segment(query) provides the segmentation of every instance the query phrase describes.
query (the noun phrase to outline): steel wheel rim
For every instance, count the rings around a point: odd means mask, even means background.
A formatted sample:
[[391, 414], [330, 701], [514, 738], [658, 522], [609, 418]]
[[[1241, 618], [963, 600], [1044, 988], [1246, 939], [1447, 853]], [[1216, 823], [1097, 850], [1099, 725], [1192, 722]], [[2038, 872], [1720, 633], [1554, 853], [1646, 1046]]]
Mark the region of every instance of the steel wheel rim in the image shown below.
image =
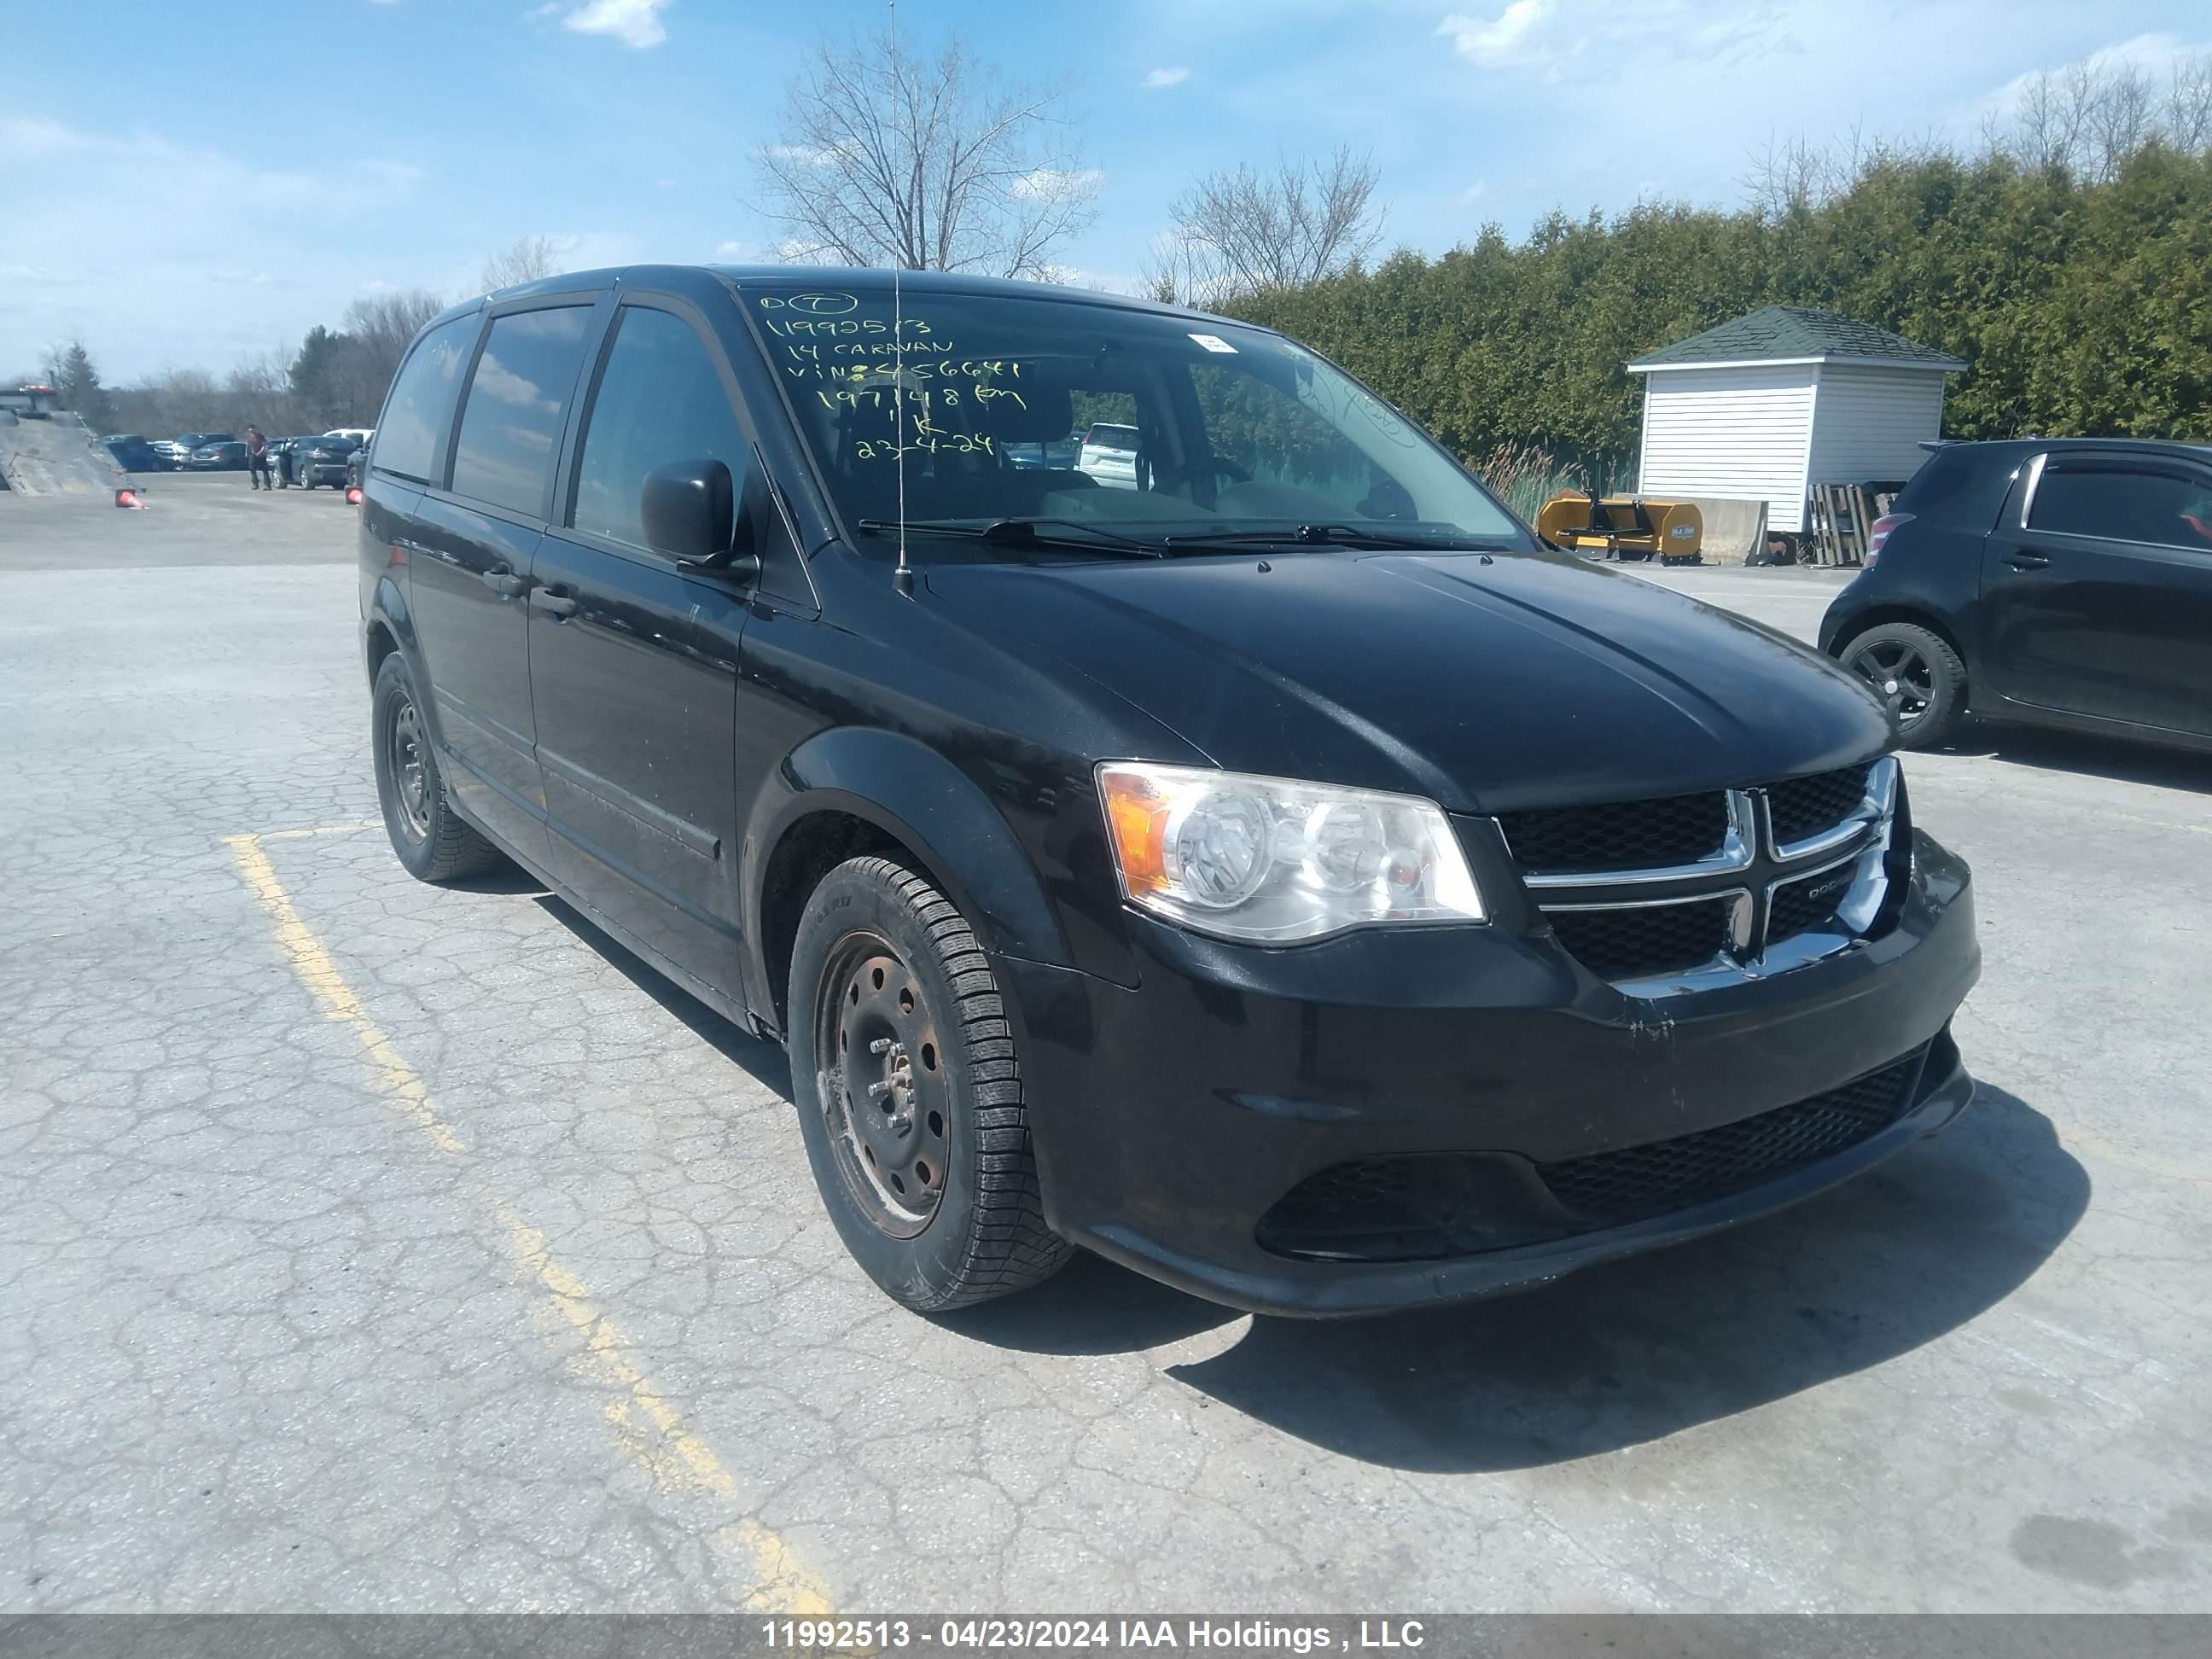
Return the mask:
[[945, 1054], [921, 981], [880, 935], [858, 931], [838, 941], [821, 976], [816, 1024], [819, 1103], [837, 1171], [856, 1204], [878, 1230], [893, 1237], [913, 1238], [928, 1227], [941, 1203], [950, 1154], [950, 1091]]
[[1884, 641], [1863, 647], [1851, 658], [1851, 666], [1881, 698], [1893, 720], [1900, 726], [1908, 726], [1923, 715], [1936, 694], [1934, 665], [1920, 650], [1902, 641]]
[[420, 716], [411, 698], [402, 696], [393, 715], [388, 742], [388, 757], [394, 795], [404, 832], [411, 843], [426, 840], [429, 829], [428, 778]]

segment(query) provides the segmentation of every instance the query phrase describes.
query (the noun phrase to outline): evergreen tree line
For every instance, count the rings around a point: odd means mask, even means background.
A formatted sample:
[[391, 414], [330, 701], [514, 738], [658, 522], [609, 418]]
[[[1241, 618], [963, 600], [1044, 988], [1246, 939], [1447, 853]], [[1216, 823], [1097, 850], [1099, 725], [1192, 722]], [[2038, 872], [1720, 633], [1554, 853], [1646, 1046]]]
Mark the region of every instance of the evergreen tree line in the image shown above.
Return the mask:
[[2212, 149], [2185, 149], [2155, 136], [2090, 167], [2063, 154], [2033, 160], [1995, 145], [1979, 156], [1877, 149], [1838, 171], [1797, 153], [1765, 178], [1766, 200], [1735, 211], [1652, 204], [1613, 216], [1550, 215], [1517, 245], [1495, 228], [1436, 259], [1407, 252], [1294, 288], [1266, 289], [1220, 302], [1231, 313], [1284, 330], [1339, 361], [1478, 465], [1545, 451], [1602, 489], [1632, 481], [1644, 386], [1624, 366], [1643, 354], [1766, 304], [1829, 307], [1954, 354], [1970, 366], [1950, 383], [1944, 433], [1962, 439], [2064, 434], [2212, 439]]

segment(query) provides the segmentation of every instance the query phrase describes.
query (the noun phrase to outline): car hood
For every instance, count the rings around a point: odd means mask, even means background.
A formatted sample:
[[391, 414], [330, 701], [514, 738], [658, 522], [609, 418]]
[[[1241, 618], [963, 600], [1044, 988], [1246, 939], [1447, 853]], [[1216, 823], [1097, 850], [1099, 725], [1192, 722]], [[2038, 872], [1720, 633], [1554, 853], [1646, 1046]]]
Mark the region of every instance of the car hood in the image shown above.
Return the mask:
[[1863, 686], [1804, 646], [1768, 628], [1643, 580], [1556, 555], [1335, 552], [1108, 563], [937, 565], [927, 576], [930, 593], [963, 612], [962, 622], [1034, 662], [1073, 666], [1179, 734], [1228, 769], [1416, 793], [1454, 810], [1486, 811], [1631, 799], [1734, 786], [1841, 766], [1881, 752], [1891, 738], [1885, 715]]

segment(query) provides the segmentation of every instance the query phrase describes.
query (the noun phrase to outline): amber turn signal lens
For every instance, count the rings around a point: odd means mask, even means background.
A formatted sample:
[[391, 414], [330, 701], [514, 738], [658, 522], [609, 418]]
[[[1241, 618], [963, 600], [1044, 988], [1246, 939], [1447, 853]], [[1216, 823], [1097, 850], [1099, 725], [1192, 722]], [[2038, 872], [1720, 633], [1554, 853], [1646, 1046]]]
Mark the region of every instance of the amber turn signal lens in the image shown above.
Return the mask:
[[1164, 865], [1164, 842], [1170, 804], [1145, 779], [1127, 774], [1108, 773], [1103, 777], [1106, 812], [1127, 893], [1133, 895], [1164, 889], [1169, 884]]

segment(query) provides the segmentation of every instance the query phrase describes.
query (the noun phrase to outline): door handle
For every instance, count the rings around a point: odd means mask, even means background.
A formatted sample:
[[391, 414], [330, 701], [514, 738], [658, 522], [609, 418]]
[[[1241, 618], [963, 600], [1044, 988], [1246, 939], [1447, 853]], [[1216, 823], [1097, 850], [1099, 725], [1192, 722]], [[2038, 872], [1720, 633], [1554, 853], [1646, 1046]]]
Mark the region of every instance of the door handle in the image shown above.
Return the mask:
[[527, 580], [503, 568], [480, 572], [480, 580], [495, 593], [503, 598], [519, 597], [528, 590], [529, 585]]
[[578, 607], [575, 598], [559, 593], [549, 587], [538, 586], [531, 591], [529, 603], [533, 606], [544, 611], [556, 618], [564, 619], [574, 615]]
[[2050, 563], [2049, 556], [2022, 550], [2010, 552], [2004, 556], [2005, 562], [2016, 570], [2027, 571], [2046, 568]]

